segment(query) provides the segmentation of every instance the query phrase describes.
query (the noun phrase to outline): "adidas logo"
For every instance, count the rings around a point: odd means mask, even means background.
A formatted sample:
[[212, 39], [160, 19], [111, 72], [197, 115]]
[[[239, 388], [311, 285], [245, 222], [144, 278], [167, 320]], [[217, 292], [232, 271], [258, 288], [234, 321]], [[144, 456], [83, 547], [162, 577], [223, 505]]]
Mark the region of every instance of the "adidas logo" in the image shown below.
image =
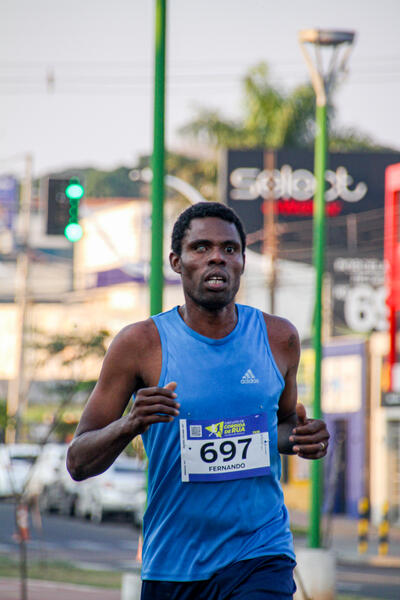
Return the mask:
[[257, 379], [251, 369], [248, 369], [244, 375], [242, 377], [240, 383], [243, 384], [255, 384], [259, 383], [259, 379]]

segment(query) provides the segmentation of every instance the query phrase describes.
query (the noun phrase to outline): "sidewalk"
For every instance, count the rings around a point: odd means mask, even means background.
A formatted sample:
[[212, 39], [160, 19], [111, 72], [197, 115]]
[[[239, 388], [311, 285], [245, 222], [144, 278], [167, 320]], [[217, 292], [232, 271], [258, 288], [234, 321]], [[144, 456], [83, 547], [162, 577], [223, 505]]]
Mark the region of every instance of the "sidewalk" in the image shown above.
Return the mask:
[[[396, 526], [391, 526], [389, 530], [389, 544], [388, 553], [385, 557], [378, 554], [378, 531], [376, 526], [370, 525], [368, 541], [368, 551], [364, 554], [358, 554], [358, 520], [342, 516], [334, 515], [329, 523], [324, 515], [321, 519], [321, 531], [323, 536], [327, 533], [326, 547], [333, 549], [337, 558], [338, 564], [368, 564], [383, 567], [396, 567], [400, 568], [400, 527]], [[304, 528], [308, 527], [308, 515], [300, 511], [290, 510], [291, 523], [294, 528], [299, 527]], [[295, 547], [303, 547], [307, 545], [307, 541], [306, 536], [295, 535]]]

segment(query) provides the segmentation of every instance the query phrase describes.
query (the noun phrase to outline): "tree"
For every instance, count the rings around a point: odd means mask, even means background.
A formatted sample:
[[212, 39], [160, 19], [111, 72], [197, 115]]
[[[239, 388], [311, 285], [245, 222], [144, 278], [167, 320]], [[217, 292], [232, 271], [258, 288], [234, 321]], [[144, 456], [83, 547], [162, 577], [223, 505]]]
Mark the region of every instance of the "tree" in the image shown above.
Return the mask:
[[101, 329], [80, 334], [74, 333], [63, 334], [59, 333], [51, 334], [36, 330], [34, 336], [31, 347], [36, 350], [37, 366], [49, 365], [55, 362], [58, 368], [67, 374], [68, 379], [49, 381], [46, 387], [48, 395], [55, 398], [56, 406], [47, 431], [42, 443], [46, 443], [53, 434], [60, 440], [64, 440], [71, 436], [76, 426], [76, 421], [65, 417], [71, 403], [83, 405], [87, 399], [96, 382], [85, 378], [85, 360], [95, 358], [102, 359], [106, 352], [106, 344], [111, 335], [109, 331]]
[[[206, 200], [216, 200], [216, 187], [218, 166], [213, 157], [204, 159], [194, 158], [181, 154], [173, 152], [166, 152], [165, 165], [165, 172], [175, 176], [187, 182], [200, 192]], [[177, 201], [177, 208], [182, 210], [187, 207], [187, 199], [183, 199], [177, 192], [173, 191], [167, 187], [166, 192], [168, 199], [172, 199]], [[141, 170], [151, 166], [151, 156], [147, 155], [142, 155], [139, 159], [136, 169]], [[147, 194], [150, 194], [150, 189], [147, 189]]]
[[140, 195], [140, 183], [129, 180], [129, 172], [132, 168], [124, 167], [120, 167], [112, 171], [99, 171], [95, 169], [87, 169], [85, 172], [85, 191], [87, 197], [139, 197]]
[[[312, 148], [314, 141], [315, 115], [315, 95], [311, 84], [298, 85], [292, 92], [283, 91], [271, 83], [269, 69], [267, 63], [260, 63], [248, 71], [243, 80], [243, 116], [236, 121], [227, 119], [218, 111], [202, 108], [194, 119], [182, 127], [180, 131], [182, 135], [191, 137], [214, 147], [246, 147], [250, 148], [259, 147], [275, 149], [285, 147], [295, 147]], [[366, 150], [383, 151], [388, 149], [372, 141], [368, 136], [353, 129], [340, 129], [335, 125], [336, 115], [332, 101], [328, 106], [328, 127], [330, 134], [330, 150], [342, 151], [355, 150]]]
[[[129, 177], [129, 173], [132, 167], [126, 167], [122, 166], [110, 171], [103, 171], [92, 168], [73, 168], [56, 173], [50, 174], [54, 177], [67, 178], [73, 176], [78, 177], [84, 185], [85, 189], [85, 197], [100, 198], [133, 198], [140, 197], [141, 193], [141, 182], [132, 181]], [[35, 181], [36, 185], [39, 186], [39, 181]]]
[[311, 144], [313, 136], [314, 106], [314, 93], [310, 85], [299, 86], [293, 93], [287, 94], [270, 83], [269, 70], [267, 63], [260, 63], [248, 71], [243, 80], [243, 117], [237, 121], [225, 119], [218, 111], [201, 108], [196, 118], [181, 129], [183, 135], [194, 137], [213, 146], [222, 147], [261, 147], [278, 148], [285, 145], [306, 146]]
[[179, 178], [189, 183], [207, 200], [216, 200], [216, 186], [218, 169], [217, 162], [211, 158], [209, 159], [198, 159], [192, 158], [175, 153], [168, 152], [166, 160], [166, 172]]
[[[89, 357], [103, 357], [106, 351], [106, 342], [110, 335], [105, 329], [80, 335], [73, 333], [63, 335], [59, 333], [49, 335], [43, 332], [35, 331], [35, 340], [29, 345], [37, 351], [39, 356], [36, 362], [37, 366], [48, 363], [53, 360], [58, 360], [62, 366], [70, 368], [71, 380], [67, 380], [50, 383], [51, 391], [58, 397], [58, 404], [48, 425], [47, 430], [40, 443], [44, 446], [56, 430], [61, 439], [65, 440], [75, 427], [77, 422], [69, 422], [63, 418], [65, 410], [78, 394], [84, 395], [79, 399], [84, 401], [88, 396], [93, 388], [95, 382], [85, 380], [82, 371], [83, 362]], [[28, 532], [28, 502], [25, 495], [30, 476], [29, 472], [21, 492], [14, 493], [14, 497], [17, 531], [17, 539], [19, 543], [19, 554], [21, 589], [21, 600], [27, 600], [27, 591], [28, 557], [26, 544], [29, 537]], [[34, 466], [31, 464], [30, 474]], [[32, 497], [29, 502], [34, 503]]]
[[[208, 200], [217, 200], [218, 166], [214, 151], [223, 148], [267, 148], [276, 149], [285, 147], [313, 149], [314, 140], [315, 120], [315, 94], [311, 84], [301, 84], [290, 92], [271, 83], [269, 67], [264, 61], [251, 68], [244, 76], [242, 81], [243, 109], [241, 117], [237, 119], [228, 119], [218, 110], [207, 108], [199, 108], [194, 118], [180, 129], [180, 133], [185, 137], [194, 139], [210, 149], [210, 158], [194, 158], [171, 152], [166, 153], [166, 172], [176, 176], [191, 184]], [[151, 165], [151, 156], [142, 155], [132, 167], [120, 167], [112, 171], [104, 172], [92, 168], [71, 170], [57, 174], [64, 176], [75, 175], [82, 176], [85, 183], [86, 197], [137, 197], [150, 195], [148, 186], [141, 181], [130, 181], [129, 174], [131, 168], [142, 169]], [[333, 151], [386, 151], [392, 149], [379, 145], [367, 135], [352, 128], [340, 128], [336, 122], [336, 112], [332, 101], [328, 106], [329, 149]], [[178, 199], [184, 207], [186, 203], [175, 193], [168, 192], [169, 196]]]
[[5, 441], [5, 433], [7, 426], [7, 400], [4, 398], [0, 398], [0, 443], [4, 443]]

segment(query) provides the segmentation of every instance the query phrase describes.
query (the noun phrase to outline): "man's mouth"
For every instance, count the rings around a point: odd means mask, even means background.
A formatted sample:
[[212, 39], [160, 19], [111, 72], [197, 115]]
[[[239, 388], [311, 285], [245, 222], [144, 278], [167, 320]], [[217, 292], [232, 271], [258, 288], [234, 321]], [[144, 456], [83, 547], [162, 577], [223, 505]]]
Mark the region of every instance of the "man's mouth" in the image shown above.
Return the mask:
[[225, 287], [226, 281], [226, 277], [222, 275], [218, 275], [214, 274], [215, 275], [210, 275], [206, 277], [205, 282], [208, 288], [211, 289], [215, 290], [219, 290]]

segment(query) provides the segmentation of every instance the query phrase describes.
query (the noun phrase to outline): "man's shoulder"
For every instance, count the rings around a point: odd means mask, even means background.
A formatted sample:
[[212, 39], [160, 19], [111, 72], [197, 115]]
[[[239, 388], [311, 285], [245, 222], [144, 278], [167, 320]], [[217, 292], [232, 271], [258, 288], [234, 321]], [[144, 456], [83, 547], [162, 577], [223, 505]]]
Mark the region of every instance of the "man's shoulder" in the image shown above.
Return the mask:
[[120, 331], [115, 338], [113, 344], [118, 346], [125, 351], [133, 352], [149, 350], [158, 348], [160, 344], [159, 335], [153, 319], [149, 318], [144, 320], [129, 324]]
[[273, 315], [263, 312], [262, 313], [265, 322], [268, 329], [272, 332], [284, 335], [289, 334], [298, 334], [296, 328], [292, 322], [285, 318], [277, 315]]
[[296, 328], [288, 319], [266, 313], [262, 313], [264, 318], [267, 330], [269, 343], [276, 362], [281, 373], [285, 377], [288, 371], [293, 367], [297, 370], [300, 356], [300, 342], [299, 335]]
[[283, 345], [289, 350], [299, 351], [300, 345], [299, 335], [297, 330], [293, 323], [291, 323], [288, 319], [275, 315], [268, 314], [263, 312], [263, 317], [267, 328], [268, 336], [271, 345]]

